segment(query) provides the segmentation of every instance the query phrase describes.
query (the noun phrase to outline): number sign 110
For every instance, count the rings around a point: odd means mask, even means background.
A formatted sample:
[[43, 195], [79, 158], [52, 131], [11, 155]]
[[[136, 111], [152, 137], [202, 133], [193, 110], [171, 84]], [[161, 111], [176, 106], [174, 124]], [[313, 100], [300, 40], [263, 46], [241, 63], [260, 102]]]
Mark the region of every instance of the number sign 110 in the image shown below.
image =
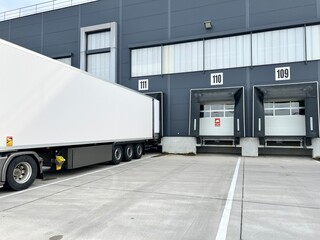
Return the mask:
[[223, 85], [223, 73], [212, 73], [211, 76], [211, 85]]

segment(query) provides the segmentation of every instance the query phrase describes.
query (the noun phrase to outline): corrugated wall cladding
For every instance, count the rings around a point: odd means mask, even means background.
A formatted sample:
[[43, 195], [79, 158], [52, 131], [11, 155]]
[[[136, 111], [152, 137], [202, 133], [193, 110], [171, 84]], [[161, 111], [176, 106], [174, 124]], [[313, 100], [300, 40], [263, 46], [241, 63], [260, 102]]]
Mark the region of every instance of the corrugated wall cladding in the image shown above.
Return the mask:
[[[277, 26], [285, 27], [294, 24], [302, 24], [309, 21], [318, 21], [320, 16], [320, 0], [181, 0], [102, 0], [95, 2], [6, 21], [0, 23], [0, 38], [4, 39], [49, 56], [62, 55], [68, 53], [73, 53], [73, 66], [80, 67], [80, 28], [88, 26], [112, 22], [118, 22], [118, 82], [133, 89], [138, 89], [137, 79], [131, 78], [130, 59], [130, 46], [141, 46], [192, 40], [222, 35], [261, 29], [267, 29]], [[200, 88], [210, 88], [210, 71], [200, 71], [200, 72], [153, 76], [149, 78], [150, 91], [163, 91], [165, 95], [165, 135], [188, 135], [189, 89]], [[251, 120], [250, 115], [251, 97], [251, 89], [254, 84], [271, 83], [274, 78], [273, 66], [262, 67], [231, 69], [224, 69], [225, 86], [246, 86], [245, 97], [247, 109], [247, 120], [246, 124], [247, 136], [251, 135]], [[318, 65], [316, 61], [307, 65], [303, 63], [289, 64], [297, 74], [293, 74], [292, 81], [313, 81], [318, 80]], [[206, 30], [202, 23], [207, 20], [211, 20], [213, 24], [213, 29]]]
[[320, 2], [317, 0], [302, 0], [304, 1], [296, 0], [286, 1], [270, 0], [266, 1], [262, 0], [250, 0], [250, 26], [260, 26], [272, 24], [284, 23], [292, 21], [296, 21], [317, 18], [317, 6]]

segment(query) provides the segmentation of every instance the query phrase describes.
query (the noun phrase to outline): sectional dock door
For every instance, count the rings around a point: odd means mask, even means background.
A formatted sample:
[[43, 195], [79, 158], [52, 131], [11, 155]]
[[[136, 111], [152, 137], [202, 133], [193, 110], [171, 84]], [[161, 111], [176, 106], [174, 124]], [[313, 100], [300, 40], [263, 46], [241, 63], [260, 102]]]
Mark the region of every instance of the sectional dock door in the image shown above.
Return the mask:
[[[154, 92], [150, 93], [146, 93], [146, 95], [147, 95], [158, 100], [160, 102], [160, 106], [156, 109], [153, 110], [158, 112], [154, 112], [154, 118], [158, 118], [153, 120], [153, 121], [157, 123], [156, 130], [154, 128], [154, 132], [158, 132], [159, 132], [159, 136], [154, 136], [154, 138], [161, 138], [163, 135], [163, 109], [164, 93], [162, 92]], [[158, 120], [160, 121], [157, 121]]]
[[244, 124], [244, 87], [236, 87], [234, 88], [201, 89], [191, 90], [190, 93], [190, 104], [189, 127], [190, 136], [197, 137], [236, 137], [234, 138], [244, 137], [245, 133]]
[[256, 86], [253, 87], [253, 107], [254, 111], [253, 116], [253, 122], [254, 136], [259, 138], [272, 137], [303, 137], [312, 138], [319, 137], [319, 119], [318, 82], [312, 82], [310, 83], [287, 84]]

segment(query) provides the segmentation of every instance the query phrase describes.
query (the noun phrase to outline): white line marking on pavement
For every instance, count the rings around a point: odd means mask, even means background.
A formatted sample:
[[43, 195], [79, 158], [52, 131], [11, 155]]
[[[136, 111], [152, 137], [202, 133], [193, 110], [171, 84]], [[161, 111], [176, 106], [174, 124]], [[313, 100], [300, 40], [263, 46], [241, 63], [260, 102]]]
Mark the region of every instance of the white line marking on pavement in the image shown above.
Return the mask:
[[0, 199], [2, 199], [13, 196], [21, 194], [42, 188], [53, 185], [57, 184], [71, 180], [94, 174], [97, 173], [110, 170], [115, 168], [131, 164], [142, 161], [143, 160], [150, 159], [150, 158], [155, 155], [144, 157], [138, 160], [136, 160], [118, 165], [107, 168], [102, 169], [91, 172], [86, 173], [81, 175], [79, 175], [65, 179], [47, 184], [36, 187], [32, 187], [28, 189], [12, 193], [7, 195], [1, 196], [0, 195]]
[[221, 220], [219, 226], [218, 232], [216, 236], [216, 240], [225, 240], [227, 235], [227, 231], [232, 207], [233, 199], [237, 181], [240, 163], [241, 161], [241, 157], [239, 157], [237, 163], [234, 173], [232, 181], [230, 187], [228, 195], [226, 202]]

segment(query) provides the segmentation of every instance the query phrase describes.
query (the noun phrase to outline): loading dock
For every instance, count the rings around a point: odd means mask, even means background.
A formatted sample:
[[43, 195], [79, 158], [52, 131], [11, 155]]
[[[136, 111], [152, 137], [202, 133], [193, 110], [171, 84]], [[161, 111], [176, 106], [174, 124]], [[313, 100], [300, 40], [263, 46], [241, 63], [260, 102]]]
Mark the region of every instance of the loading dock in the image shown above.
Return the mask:
[[190, 91], [190, 104], [189, 127], [190, 136], [197, 137], [198, 141], [201, 145], [236, 145], [239, 143], [240, 137], [244, 137], [245, 133], [244, 120], [244, 87], [234, 87], [232, 88], [199, 89], [194, 89]]
[[[163, 109], [164, 93], [162, 92], [152, 92], [148, 93], [145, 93], [145, 95], [149, 96], [159, 101], [159, 105], [156, 107], [159, 108], [155, 111], [154, 112], [154, 121], [159, 123], [155, 127], [157, 128], [155, 132], [159, 133], [158, 134], [157, 136], [154, 136], [154, 139], [160, 140], [160, 139], [163, 135]], [[160, 121], [157, 121], [158, 120]]]
[[289, 145], [302, 147], [311, 144], [311, 139], [319, 137], [319, 117], [318, 82], [306, 82], [308, 83], [288, 84], [264, 85], [253, 87], [253, 130], [254, 136], [259, 138], [261, 145]]

